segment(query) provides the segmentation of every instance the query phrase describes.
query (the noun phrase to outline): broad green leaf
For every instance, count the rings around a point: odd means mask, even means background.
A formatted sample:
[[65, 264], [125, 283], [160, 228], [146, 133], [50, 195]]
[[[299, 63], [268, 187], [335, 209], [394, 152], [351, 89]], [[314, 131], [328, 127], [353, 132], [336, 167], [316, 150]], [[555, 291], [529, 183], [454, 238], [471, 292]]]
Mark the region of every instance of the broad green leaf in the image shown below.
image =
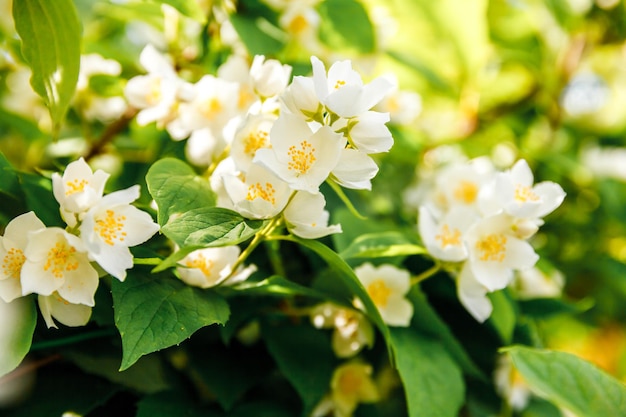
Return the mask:
[[335, 48], [341, 46], [354, 48], [361, 53], [370, 53], [374, 51], [376, 46], [375, 36], [375, 32], [366, 10], [361, 2], [353, 0], [327, 0], [319, 4], [319, 10], [322, 20], [320, 37], [326, 44]]
[[439, 343], [421, 335], [409, 328], [391, 328], [392, 345], [396, 356], [396, 366], [404, 385], [409, 413], [409, 417], [455, 417], [459, 415], [459, 411], [465, 400], [465, 388], [461, 371], [445, 349], [442, 349]]
[[[377, 308], [370, 298], [367, 292], [350, 266], [335, 252], [320, 242], [313, 240], [306, 240], [291, 236], [280, 236], [279, 239], [295, 242], [313, 251], [321, 257], [337, 274], [343, 284], [350, 292], [354, 296], [358, 297], [364, 304], [367, 314], [381, 332], [387, 344], [390, 349], [390, 338], [389, 329], [383, 321]], [[349, 304], [353, 300], [346, 300]]]
[[149, 192], [156, 202], [158, 209], [158, 221], [161, 226], [166, 225], [171, 215], [184, 213], [195, 208], [215, 206], [215, 195], [206, 179], [197, 176], [193, 169], [183, 161], [172, 158], [164, 158], [154, 163], [150, 168], [146, 176], [146, 180]]
[[514, 365], [531, 387], [552, 402], [571, 411], [579, 417], [618, 416], [626, 415], [626, 385], [590, 363], [570, 353], [537, 349], [520, 346], [514, 346], [502, 350], [510, 355]]
[[303, 414], [308, 415], [312, 409], [330, 389], [330, 383], [333, 371], [337, 360], [330, 346], [330, 341], [327, 334], [309, 325], [292, 325], [272, 326], [266, 323], [262, 323], [262, 335], [268, 350], [276, 362], [280, 370], [294, 387], [303, 401], [305, 410]]
[[412, 324], [412, 328], [416, 329], [432, 338], [439, 340], [448, 351], [451, 356], [461, 367], [468, 374], [478, 378], [486, 379], [482, 372], [469, 356], [459, 340], [454, 335], [446, 323], [435, 311], [430, 305], [424, 294], [420, 290], [418, 286], [414, 286], [409, 293], [409, 298], [414, 306], [414, 310]]
[[34, 211], [37, 216], [49, 227], [54, 226], [65, 227], [65, 223], [60, 216], [59, 205], [53, 196], [52, 187], [52, 183], [50, 179], [38, 175], [26, 173], [18, 173], [18, 178], [25, 196], [28, 209]]
[[255, 18], [238, 14], [231, 14], [229, 19], [235, 29], [251, 55], [274, 55], [282, 49], [288, 40], [285, 33], [266, 19], [262, 17]]
[[228, 320], [229, 308], [225, 300], [215, 292], [202, 290], [186, 285], [181, 281], [164, 275], [153, 275], [143, 272], [133, 272], [124, 283], [112, 280], [112, 291], [114, 304], [115, 322], [122, 338], [123, 356], [120, 370], [125, 370], [133, 364], [142, 356], [182, 342], [200, 328], [216, 323], [223, 324]]
[[218, 246], [238, 244], [252, 237], [265, 223], [261, 220], [250, 220], [243, 217], [234, 211], [222, 208], [212, 207], [204, 207], [191, 210], [172, 220], [162, 227], [162, 232], [181, 247], [192, 246]]
[[15, 369], [22, 361], [30, 349], [37, 319], [37, 314], [34, 301], [31, 297], [23, 297], [14, 300], [10, 303], [6, 303], [0, 299], [0, 320], [2, 324], [0, 327], [0, 377]]
[[341, 257], [345, 259], [352, 258], [370, 258], [389, 257], [414, 255], [427, 253], [425, 248], [411, 242], [399, 232], [382, 232], [362, 235], [355, 239], [350, 246], [341, 252]]
[[22, 54], [32, 71], [31, 84], [36, 93], [42, 97], [48, 107], [56, 132], [64, 118], [75, 91], [80, 65], [81, 35], [81, 26], [78, 15], [72, 0], [21, 0], [13, 2], [13, 15], [16, 29], [22, 41]]
[[202, 10], [197, 0], [153, 0], [159, 3], [167, 4], [178, 10], [181, 14], [191, 18], [201, 23], [205, 23], [207, 19]]

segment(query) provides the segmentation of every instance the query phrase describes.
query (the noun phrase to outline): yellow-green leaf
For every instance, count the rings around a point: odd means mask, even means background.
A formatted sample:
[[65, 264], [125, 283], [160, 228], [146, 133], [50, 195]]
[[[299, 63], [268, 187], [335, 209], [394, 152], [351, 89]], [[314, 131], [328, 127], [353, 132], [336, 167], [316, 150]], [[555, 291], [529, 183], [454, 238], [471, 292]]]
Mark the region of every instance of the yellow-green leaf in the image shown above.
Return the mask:
[[71, 0], [20, 0], [13, 2], [13, 15], [16, 29], [22, 41], [22, 54], [32, 71], [31, 84], [36, 93], [42, 97], [48, 107], [55, 131], [58, 131], [75, 91], [80, 65], [81, 25], [74, 4]]

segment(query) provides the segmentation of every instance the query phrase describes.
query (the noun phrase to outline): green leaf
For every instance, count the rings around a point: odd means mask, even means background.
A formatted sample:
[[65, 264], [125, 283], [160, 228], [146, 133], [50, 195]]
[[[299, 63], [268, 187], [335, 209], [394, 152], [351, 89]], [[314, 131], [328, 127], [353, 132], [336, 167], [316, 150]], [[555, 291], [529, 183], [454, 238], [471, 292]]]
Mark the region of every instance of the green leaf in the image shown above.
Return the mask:
[[396, 356], [396, 366], [404, 385], [409, 413], [409, 417], [455, 417], [459, 415], [459, 411], [464, 402], [465, 396], [465, 388], [461, 371], [445, 349], [442, 349], [438, 342], [422, 336], [410, 328], [391, 328], [392, 343]]
[[324, 43], [335, 48], [342, 46], [354, 48], [361, 53], [370, 53], [374, 51], [376, 46], [375, 37], [375, 32], [366, 10], [361, 2], [353, 0], [327, 0], [319, 4], [319, 10], [322, 20], [320, 37]]
[[191, 18], [201, 23], [206, 23], [207, 18], [203, 12], [197, 0], [154, 0], [157, 2], [163, 4], [167, 4], [171, 6], [177, 10], [183, 15]]
[[[293, 236], [275, 236], [279, 239], [295, 242], [317, 253], [337, 274], [343, 284], [349, 291], [352, 296], [356, 296], [363, 302], [368, 316], [374, 323], [381, 332], [391, 353], [390, 345], [391, 341], [388, 327], [383, 321], [377, 308], [370, 298], [367, 292], [352, 269], [337, 253], [318, 241], [301, 239]], [[351, 299], [345, 303], [352, 303]]]
[[330, 346], [330, 341], [327, 334], [308, 325], [292, 325], [272, 326], [266, 323], [262, 323], [262, 334], [268, 350], [276, 362], [280, 370], [294, 387], [304, 403], [304, 415], [309, 415], [311, 410], [329, 390], [331, 377], [336, 363], [336, 358]]
[[22, 54], [32, 71], [31, 84], [36, 93], [42, 97], [49, 109], [51, 118], [57, 132], [61, 122], [64, 118], [76, 87], [80, 64], [81, 36], [81, 27], [78, 15], [72, 0], [22, 0], [13, 2], [13, 16], [17, 32], [22, 40]]
[[423, 254], [428, 253], [423, 247], [410, 242], [405, 236], [398, 232], [382, 232], [362, 235], [355, 239], [346, 249], [341, 252], [340, 256], [345, 259], [352, 258], [373, 258], [386, 257], [405, 256]]
[[23, 297], [14, 300], [10, 303], [6, 303], [0, 299], [0, 317], [3, 321], [2, 337], [0, 339], [0, 377], [15, 369], [22, 361], [30, 349], [33, 336], [37, 320], [37, 314], [34, 301], [31, 297]]
[[161, 226], [165, 225], [172, 215], [184, 213], [195, 208], [215, 206], [215, 195], [210, 186], [209, 182], [205, 179], [196, 175], [195, 171], [183, 161], [172, 158], [164, 158], [154, 163], [150, 168], [146, 176], [146, 180], [149, 192], [156, 202], [158, 209], [158, 221]]
[[568, 301], [555, 298], [538, 298], [534, 299], [522, 300], [517, 301], [522, 314], [533, 317], [545, 319], [555, 315], [570, 314], [577, 314], [588, 310], [593, 307], [595, 303], [592, 299], [584, 299], [574, 302], [568, 302]]
[[469, 356], [464, 348], [454, 335], [446, 323], [436, 312], [430, 305], [424, 294], [421, 291], [418, 286], [414, 286], [409, 293], [409, 298], [414, 306], [414, 310], [412, 324], [412, 328], [426, 334], [430, 337], [439, 340], [442, 345], [446, 348], [452, 357], [462, 368], [466, 373], [480, 379], [487, 379], [480, 369]]
[[25, 173], [18, 173], [18, 178], [25, 196], [28, 209], [34, 211], [37, 216], [49, 227], [54, 226], [65, 227], [65, 223], [60, 216], [59, 205], [53, 196], [52, 187], [52, 183], [50, 179], [37, 175]]
[[590, 363], [570, 353], [536, 349], [520, 346], [515, 346], [502, 350], [510, 355], [514, 365], [531, 387], [543, 396], [557, 405], [568, 409], [579, 417], [618, 416], [626, 415], [626, 385]]
[[181, 281], [168, 276], [156, 275], [134, 271], [123, 284], [116, 280], [111, 281], [115, 313], [115, 322], [122, 338], [123, 356], [120, 370], [127, 369], [142, 356], [182, 342], [200, 328], [216, 323], [223, 324], [228, 320], [229, 308], [225, 300], [215, 292], [202, 290], [186, 285]]
[[288, 40], [285, 33], [266, 19], [262, 17], [255, 18], [238, 14], [232, 14], [229, 18], [233, 26], [251, 55], [274, 55], [282, 49]]
[[191, 210], [172, 220], [162, 227], [162, 232], [181, 247], [190, 246], [218, 246], [238, 244], [252, 237], [265, 223], [261, 220], [248, 220], [232, 210], [215, 207], [204, 207]]

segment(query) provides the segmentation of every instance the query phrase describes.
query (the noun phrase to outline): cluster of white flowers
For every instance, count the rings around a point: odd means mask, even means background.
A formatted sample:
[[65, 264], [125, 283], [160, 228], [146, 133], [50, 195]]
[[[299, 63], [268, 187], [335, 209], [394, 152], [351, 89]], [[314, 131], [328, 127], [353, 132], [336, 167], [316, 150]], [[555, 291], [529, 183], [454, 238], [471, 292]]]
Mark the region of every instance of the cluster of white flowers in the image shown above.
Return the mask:
[[69, 164], [63, 175], [53, 174], [52, 178], [54, 195], [60, 205], [61, 215], [68, 225], [67, 229], [48, 227], [31, 211], [13, 219], [6, 227], [4, 235], [0, 239], [0, 297], [6, 302], [31, 294], [38, 294], [39, 307], [48, 327], [56, 327], [53, 318], [68, 326], [78, 326], [86, 324], [90, 317], [99, 280], [99, 273], [91, 262], [96, 262], [100, 268], [121, 281], [126, 278], [126, 270], [133, 267], [133, 257], [128, 248], [145, 242], [160, 229], [150, 215], [131, 205], [139, 196], [139, 185], [103, 195], [107, 174], [99, 169], [95, 174], [82, 158]]
[[217, 205], [235, 210], [246, 218], [267, 219], [282, 215], [290, 232], [304, 238], [318, 238], [341, 231], [340, 225], [328, 225], [329, 213], [324, 209], [326, 202], [319, 189], [322, 182], [331, 181], [351, 189], [371, 189], [371, 180], [379, 169], [370, 154], [388, 151], [394, 142], [387, 125], [390, 115], [372, 110], [393, 88], [392, 83], [381, 77], [366, 85], [348, 61], [336, 62], [328, 71], [319, 59], [312, 57], [313, 77], [295, 76], [290, 85], [291, 67], [261, 56], [255, 56], [249, 68], [244, 58], [234, 55], [219, 68], [217, 76], [205, 75], [195, 85], [181, 79], [167, 59], [151, 46], [146, 46], [139, 59], [149, 73], [129, 79], [125, 93], [131, 105], [139, 109], [137, 120], [140, 125], [155, 122], [166, 129], [175, 140], [187, 139], [187, 155], [190, 161], [201, 165], [218, 164], [210, 180], [219, 197]]
[[533, 175], [525, 160], [520, 160], [508, 171], [498, 172], [488, 159], [481, 158], [449, 166], [437, 174], [419, 209], [419, 232], [426, 248], [433, 257], [443, 262], [456, 273], [458, 297], [465, 308], [479, 321], [487, 320], [493, 310], [487, 293], [503, 289], [512, 283], [515, 276], [514, 271], [522, 271], [532, 268], [539, 258], [528, 241], [543, 223], [542, 218], [558, 207], [564, 199], [565, 193], [559, 185], [549, 181], [533, 184]]

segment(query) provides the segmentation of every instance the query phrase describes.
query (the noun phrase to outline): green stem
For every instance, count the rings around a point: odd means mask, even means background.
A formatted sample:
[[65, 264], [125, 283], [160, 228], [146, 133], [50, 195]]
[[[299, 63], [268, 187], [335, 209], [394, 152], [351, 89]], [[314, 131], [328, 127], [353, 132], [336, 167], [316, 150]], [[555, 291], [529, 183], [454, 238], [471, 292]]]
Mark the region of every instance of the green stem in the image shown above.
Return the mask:
[[430, 268], [427, 270], [416, 276], [411, 278], [411, 285], [414, 285], [419, 283], [427, 279], [435, 274], [440, 271], [442, 265], [438, 262], [440, 261], [435, 260], [435, 264]]
[[331, 179], [330, 178], [325, 181], [333, 190], [338, 196], [346, 206], [351, 213], [356, 217], [361, 220], [366, 220], [367, 217], [359, 213], [355, 206], [352, 203], [346, 195], [340, 185]]
[[278, 227], [281, 221], [281, 216], [279, 215], [270, 220], [268, 224], [261, 230], [257, 233], [249, 245], [242, 252], [232, 267], [231, 274], [224, 281], [231, 277], [244, 262], [255, 249], [261, 243]]
[[105, 329], [100, 329], [63, 338], [56, 339], [33, 343], [31, 347], [30, 352], [34, 351], [57, 347], [75, 344], [83, 341], [115, 335], [116, 331], [114, 328], [103, 328]]
[[267, 249], [267, 252], [270, 263], [275, 274], [283, 277], [287, 277], [286, 271], [283, 265], [282, 259], [279, 251], [280, 245], [278, 241], [269, 241], [266, 237], [265, 245]]
[[156, 258], [134, 258], [132, 262], [136, 265], [158, 265], [162, 262], [162, 258], [158, 258], [154, 257]]

